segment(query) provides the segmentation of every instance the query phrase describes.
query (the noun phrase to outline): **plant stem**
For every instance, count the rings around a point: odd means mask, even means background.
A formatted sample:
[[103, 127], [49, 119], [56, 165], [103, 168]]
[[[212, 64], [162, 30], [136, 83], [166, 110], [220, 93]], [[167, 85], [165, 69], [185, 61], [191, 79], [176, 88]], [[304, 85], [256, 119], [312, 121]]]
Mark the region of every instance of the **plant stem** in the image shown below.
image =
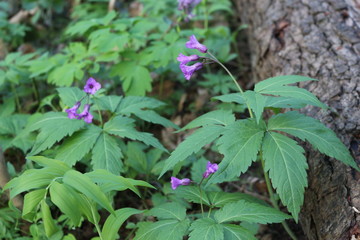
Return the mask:
[[15, 84], [11, 84], [11, 88], [14, 95], [16, 104], [18, 111], [19, 112], [21, 112], [21, 106], [18, 94], [17, 93], [16, 89], [14, 85]]
[[204, 177], [203, 177], [198, 185], [200, 194], [200, 205], [201, 207], [202, 217], [204, 217], [204, 212], [202, 198], [202, 192], [201, 185], [204, 179]]
[[39, 95], [39, 91], [38, 91], [36, 83], [34, 79], [32, 77], [32, 85], [34, 93], [35, 98], [38, 104], [40, 103]]
[[203, 3], [204, 8], [205, 12], [205, 21], [204, 23], [206, 32], [208, 29], [208, 13], [207, 4], [207, 0], [204, 0]]
[[[221, 66], [229, 75], [235, 84], [241, 94], [244, 95], [244, 93], [242, 89], [238, 83], [237, 82], [235, 78], [227, 68], [212, 54], [208, 51], [206, 52], [211, 56], [212, 60], [213, 60]], [[253, 114], [251, 109], [246, 100], [245, 98], [245, 100], [246, 104], [251, 118], [253, 118]]]
[[97, 109], [99, 116], [101, 125], [103, 128], [103, 121], [101, 113], [100, 108], [96, 100], [95, 101], [95, 97], [94, 100], [96, 107], [97, 105]]
[[103, 240], [103, 239], [100, 227], [97, 220], [96, 219], [94, 210], [93, 206], [89, 201], [87, 197], [84, 198], [86, 199], [89, 206], [90, 206], [93, 220], [97, 231], [100, 239]]
[[[273, 206], [274, 207], [278, 210], [280, 211], [280, 208], [274, 196], [274, 192], [268, 175], [266, 171], [265, 170], [265, 163], [262, 156], [262, 154], [260, 151], [260, 158], [264, 174], [264, 176], [271, 202]], [[287, 224], [285, 220], [280, 224], [282, 224], [285, 230], [291, 238], [291, 239], [296, 240], [298, 239]]]

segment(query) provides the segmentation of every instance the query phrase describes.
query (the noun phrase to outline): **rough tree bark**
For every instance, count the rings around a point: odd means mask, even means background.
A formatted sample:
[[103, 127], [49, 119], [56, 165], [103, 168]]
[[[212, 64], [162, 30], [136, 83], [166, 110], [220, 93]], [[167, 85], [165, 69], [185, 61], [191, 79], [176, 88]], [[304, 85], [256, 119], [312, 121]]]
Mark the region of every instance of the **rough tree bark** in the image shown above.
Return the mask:
[[[351, 150], [359, 165], [360, 156], [359, 152], [360, 134], [360, 68], [359, 64], [360, 44], [360, 0], [236, 0], [240, 21], [249, 25], [248, 32], [248, 40], [252, 55], [251, 63], [253, 72], [253, 81], [256, 82], [272, 76], [295, 74], [309, 76], [320, 80], [316, 82], [306, 83], [301, 85], [319, 97], [324, 102], [330, 106], [330, 110], [322, 111], [314, 107], [308, 107], [301, 112], [318, 119], [334, 130], [341, 139]], [[360, 175], [334, 159], [330, 159], [314, 151], [310, 150], [307, 155], [309, 166], [308, 174], [309, 184], [305, 194], [305, 200], [301, 213], [300, 222], [307, 238], [313, 240], [360, 239], [360, 216], [353, 207], [360, 210]]]

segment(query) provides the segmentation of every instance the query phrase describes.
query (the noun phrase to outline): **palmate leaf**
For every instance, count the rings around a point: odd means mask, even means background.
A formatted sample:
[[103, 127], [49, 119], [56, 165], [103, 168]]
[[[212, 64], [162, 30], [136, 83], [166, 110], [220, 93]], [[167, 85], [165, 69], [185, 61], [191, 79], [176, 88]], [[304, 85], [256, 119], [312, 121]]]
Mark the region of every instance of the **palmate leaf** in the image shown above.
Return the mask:
[[167, 152], [167, 151], [162, 145], [152, 134], [143, 132], [140, 132], [136, 130], [133, 124], [134, 121], [135, 120], [120, 116], [118, 116], [107, 122], [104, 126], [104, 131], [110, 134], [113, 134], [124, 138], [125, 137], [133, 140], [137, 140], [141, 141], [147, 145], [149, 145], [159, 149], [165, 152]]
[[245, 228], [244, 227], [232, 224], [223, 224], [224, 232], [224, 236], [226, 240], [255, 240], [257, 239], [250, 231]]
[[308, 167], [304, 154], [304, 149], [298, 145], [295, 141], [281, 134], [274, 132], [267, 132], [262, 145], [263, 157], [265, 161], [265, 171], [269, 171], [269, 175], [272, 181], [272, 184], [279, 196], [283, 204], [287, 206], [288, 209], [292, 214], [296, 222], [298, 219], [298, 214], [304, 198], [304, 188], [307, 187], [307, 177], [306, 170]]
[[186, 208], [178, 203], [176, 202], [168, 202], [153, 208], [148, 212], [147, 211], [146, 215], [155, 216], [159, 219], [174, 219], [180, 221], [184, 220], [186, 217]]
[[255, 203], [252, 203], [243, 200], [233, 203], [228, 203], [222, 208], [214, 214], [215, 219], [218, 223], [222, 223], [236, 221], [245, 221], [251, 223], [260, 223], [264, 224], [271, 223], [279, 223], [286, 219], [291, 218], [290, 216], [276, 209], [259, 204]]
[[63, 143], [57, 151], [57, 154], [55, 158], [63, 161], [72, 167], [76, 162], [80, 160], [90, 151], [100, 135], [102, 131], [102, 129], [98, 127], [93, 125], [89, 125], [87, 129], [77, 132]]
[[195, 119], [179, 130], [177, 131], [183, 131], [185, 130], [203, 126], [212, 125], [221, 125], [226, 126], [234, 122], [235, 121], [235, 117], [231, 111], [225, 110], [215, 110], [217, 111], [212, 111], [202, 115], [199, 117]]
[[358, 170], [360, 168], [357, 166], [345, 145], [339, 140], [334, 132], [330, 129], [325, 126], [317, 120], [307, 116], [301, 114], [295, 111], [291, 112], [287, 112], [283, 114], [279, 114], [272, 117], [269, 121], [268, 126], [269, 130], [282, 131], [297, 137], [312, 144], [314, 148], [318, 149], [321, 153], [337, 159], [346, 164]]
[[265, 106], [266, 100], [266, 99], [263, 95], [256, 92], [252, 91], [249, 90], [244, 93], [243, 96], [246, 100], [249, 106], [255, 114], [256, 121], [258, 124], [260, 120]]
[[204, 218], [196, 220], [192, 223], [190, 229], [191, 231], [189, 240], [197, 240], [201, 239], [212, 240], [224, 240], [223, 226], [214, 220], [210, 218]]
[[204, 146], [212, 142], [221, 135], [225, 127], [217, 125], [210, 125], [205, 127], [204, 127], [197, 130], [191, 135], [184, 140], [172, 153], [170, 157], [166, 160], [162, 171], [159, 177], [161, 177], [165, 172], [169, 170], [173, 167], [179, 162], [184, 160], [192, 154], [197, 152]]
[[175, 124], [169, 120], [161, 116], [154, 111], [152, 110], [137, 110], [133, 111], [133, 114], [142, 119], [145, 121], [151, 122], [157, 124], [159, 124], [165, 127], [171, 127], [177, 129], [179, 129], [179, 127]]
[[254, 91], [263, 94], [268, 94], [277, 96], [290, 97], [300, 100], [299, 102], [301, 103], [305, 100], [305, 103], [309, 104], [323, 108], [327, 108], [327, 106], [318, 100], [313, 94], [308, 91], [304, 89], [293, 86], [286, 86], [284, 85], [300, 82], [306, 81], [317, 80], [308, 77], [293, 75], [288, 75], [286, 76], [279, 76], [267, 79], [260, 82], [255, 85]]
[[115, 137], [111, 136], [104, 132], [98, 137], [98, 138], [92, 150], [92, 161], [93, 169], [104, 169], [114, 174], [118, 174], [122, 171], [123, 164], [121, 160], [123, 156], [121, 149], [118, 145], [116, 141]]
[[86, 94], [85, 92], [81, 90], [77, 87], [62, 87], [55, 89], [58, 91], [60, 99], [61, 99], [63, 103], [69, 107], [71, 107], [78, 101], [83, 98]]
[[180, 221], [173, 219], [168, 220], [161, 220], [154, 223], [148, 222], [142, 222], [138, 224], [139, 228], [134, 239], [135, 240], [152, 240], [165, 239], [178, 240], [182, 240], [189, 226], [189, 220], [187, 219]]
[[[72, 135], [76, 131], [80, 129], [85, 125], [83, 121], [80, 121], [76, 119], [69, 119], [65, 113], [55, 112], [50, 112], [45, 114], [36, 122], [29, 127], [31, 131], [32, 130], [40, 129], [40, 132], [37, 137], [34, 145], [29, 155], [34, 155], [40, 152], [49, 148], [62, 139], [67, 136]], [[63, 126], [61, 127], [55, 127], [57, 126]]]
[[123, 98], [117, 110], [117, 113], [120, 113], [124, 115], [129, 116], [133, 113], [139, 110], [146, 109], [154, 109], [159, 107], [165, 105], [164, 103], [156, 99], [147, 97], [133, 96], [128, 96], [124, 98]]
[[197, 203], [202, 203], [209, 206], [211, 205], [210, 201], [206, 193], [204, 192], [200, 193], [200, 191], [198, 187], [192, 186], [180, 186], [176, 189], [175, 193], [179, 198], [183, 198], [190, 202]]
[[218, 100], [226, 103], [230, 103], [232, 102], [240, 104], [245, 104], [245, 100], [243, 96], [239, 93], [229, 93], [231, 94], [227, 94], [214, 97], [212, 99]]
[[238, 121], [224, 128], [223, 136], [218, 140], [219, 150], [224, 156], [223, 160], [220, 162], [218, 171], [209, 178], [208, 184], [220, 182], [227, 180], [240, 175], [241, 173], [246, 171], [253, 161], [257, 160], [257, 155], [260, 148], [264, 133], [265, 127], [264, 123], [262, 121], [259, 126], [254, 119], [247, 119]]
[[112, 77], [116, 76], [120, 76], [123, 83], [122, 85], [126, 95], [144, 96], [146, 92], [151, 91], [152, 87], [151, 86], [152, 79], [149, 70], [145, 67], [140, 65], [135, 61], [123, 61], [113, 66], [110, 74]]
[[116, 112], [117, 108], [119, 107], [120, 103], [123, 98], [120, 96], [103, 96], [95, 100], [101, 110], [108, 110], [111, 112]]

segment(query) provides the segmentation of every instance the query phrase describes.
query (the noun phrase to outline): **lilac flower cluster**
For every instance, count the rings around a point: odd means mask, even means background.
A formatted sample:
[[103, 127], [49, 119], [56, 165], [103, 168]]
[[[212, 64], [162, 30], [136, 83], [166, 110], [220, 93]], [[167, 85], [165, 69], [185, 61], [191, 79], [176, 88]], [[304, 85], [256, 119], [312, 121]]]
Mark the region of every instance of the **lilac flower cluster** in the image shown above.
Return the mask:
[[[192, 182], [191, 181], [189, 178], [179, 179], [175, 177], [171, 177], [171, 186], [173, 190], [174, 190], [181, 185], [188, 185]], [[207, 163], [206, 170], [203, 174], [203, 178], [208, 178], [211, 174], [215, 173], [218, 169], [218, 164], [212, 164], [209, 160]]]
[[[83, 111], [79, 114], [77, 112], [81, 105], [81, 100], [77, 102], [76, 102], [74, 106], [69, 109], [65, 110], [67, 112], [69, 120], [70, 119], [83, 119], [87, 123], [91, 123], [93, 118], [93, 117], [89, 110], [90, 110], [90, 104], [85, 104], [84, 107]], [[86, 83], [84, 87], [84, 92], [87, 93], [87, 94], [89, 100], [89, 95], [93, 95], [94, 94], [101, 88], [101, 84], [97, 82], [94, 78], [89, 78]]]
[[187, 16], [185, 20], [187, 21], [194, 17], [194, 14], [192, 14], [192, 10], [203, 0], [178, 0], [178, 9], [182, 11], [184, 11]]
[[[186, 64], [190, 62], [199, 60], [201, 57], [197, 55], [193, 55], [187, 56], [180, 53], [177, 58], [177, 59], [180, 63], [180, 68], [184, 75], [185, 79], [190, 80], [191, 76], [197, 71], [201, 69], [203, 67], [203, 63], [202, 62], [198, 62], [190, 66], [186, 65]], [[202, 53], [206, 53], [208, 48], [204, 45], [199, 43], [195, 36], [196, 35], [191, 35], [189, 40], [190, 41], [186, 42], [186, 47], [190, 49], [196, 49]]]

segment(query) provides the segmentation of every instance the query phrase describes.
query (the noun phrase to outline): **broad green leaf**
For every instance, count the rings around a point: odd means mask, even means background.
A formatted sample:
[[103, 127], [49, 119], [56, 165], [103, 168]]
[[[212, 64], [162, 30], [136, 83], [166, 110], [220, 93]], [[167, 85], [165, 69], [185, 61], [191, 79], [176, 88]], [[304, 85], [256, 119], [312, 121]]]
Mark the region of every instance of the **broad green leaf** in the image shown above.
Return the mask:
[[322, 153], [329, 156], [337, 159], [346, 164], [351, 166], [359, 171], [359, 168], [355, 162], [350, 154], [348, 149], [339, 139], [333, 131], [322, 124], [322, 123], [315, 119], [301, 114], [295, 111], [287, 112], [283, 114], [279, 114], [274, 116], [269, 120], [268, 127], [269, 130], [281, 131], [290, 134], [310, 143], [317, 149]]
[[6, 134], [13, 135], [13, 136], [18, 134], [23, 128], [26, 124], [27, 120], [29, 119], [29, 115], [21, 114], [16, 114], [12, 115], [3, 117], [0, 118], [0, 134]]
[[149, 174], [151, 169], [148, 165], [148, 160], [145, 151], [145, 146], [142, 144], [138, 142], [129, 142], [127, 145], [127, 157], [126, 164], [141, 174]]
[[58, 160], [53, 159], [42, 156], [27, 156], [26, 159], [33, 161], [40, 165], [44, 167], [49, 167], [53, 168], [60, 169], [65, 173], [67, 171], [71, 169], [70, 167], [63, 162]]
[[317, 79], [315, 79], [303, 76], [297, 75], [286, 75], [282, 76], [278, 76], [270, 78], [267, 79], [260, 82], [255, 85], [255, 92], [264, 92], [270, 89], [271, 90], [277, 89], [277, 87], [295, 83], [299, 82], [310, 81], [317, 81]]
[[[4, 103], [0, 105], [0, 117], [2, 117], [9, 116], [15, 112], [15, 99], [13, 98], [6, 98], [6, 102], [5, 100]], [[1, 87], [1, 82], [0, 85]], [[0, 71], [1, 73], [1, 69]]]
[[102, 192], [100, 187], [91, 181], [91, 179], [87, 176], [76, 171], [72, 170], [71, 170], [67, 172], [66, 172], [63, 178], [63, 182], [68, 185], [87, 196], [90, 199], [96, 202], [111, 213], [114, 214], [114, 211], [110, 203], [110, 202], [104, 193]]
[[[37, 122], [32, 125], [32, 130], [38, 127], [40, 128], [40, 132], [37, 137], [34, 145], [29, 155], [34, 155], [44, 150], [49, 148], [62, 139], [67, 136], [71, 136], [73, 133], [81, 128], [85, 125], [83, 121], [80, 121], [76, 119], [69, 119], [65, 113], [49, 112], [42, 117], [39, 121], [41, 125]], [[55, 127], [57, 126], [65, 126], [63, 127]]]
[[180, 221], [184, 220], [186, 217], [186, 208], [178, 203], [176, 202], [169, 202], [153, 208], [148, 212], [147, 211], [146, 215], [156, 216], [159, 219], [174, 219]]
[[44, 198], [41, 202], [41, 213], [45, 231], [47, 237], [49, 238], [59, 231], [58, 227], [56, 225], [54, 220], [51, 215], [50, 209], [45, 200]]
[[136, 180], [129, 178], [123, 178], [125, 177], [115, 175], [105, 170], [100, 169], [84, 174], [87, 175], [94, 182], [98, 183], [100, 186], [101, 190], [105, 193], [109, 192], [114, 190], [121, 191], [128, 189], [132, 190], [134, 192], [139, 196], [141, 195], [136, 187], [137, 186], [142, 186], [146, 187], [155, 188], [154, 187], [146, 182], [140, 180]]
[[221, 207], [229, 203], [234, 202], [241, 200], [245, 200], [248, 202], [256, 203], [266, 205], [266, 203], [259, 199], [247, 194], [241, 193], [231, 193], [219, 191], [220, 192], [208, 192], [206, 193], [208, 198], [211, 205], [217, 207]]
[[265, 106], [265, 98], [263, 95], [253, 91], [248, 90], [250, 91], [246, 91], [243, 96], [246, 100], [249, 106], [252, 110], [255, 115], [255, 116], [257, 123], [259, 123]]
[[60, 99], [61, 99], [63, 103], [69, 107], [72, 107], [74, 104], [85, 96], [86, 96], [86, 93], [78, 88], [79, 87], [62, 87], [55, 89], [58, 91]]
[[212, 111], [205, 114], [195, 119], [179, 130], [179, 131], [183, 131], [189, 129], [203, 126], [212, 125], [221, 125], [226, 126], [234, 122], [235, 121], [235, 117], [231, 111], [225, 110], [215, 110], [217, 111]]
[[299, 101], [299, 99], [297, 99], [290, 97], [284, 97], [268, 96], [264, 96], [266, 100], [265, 102], [265, 106], [267, 107], [280, 108], [302, 108], [306, 106], [308, 104], [312, 104], [309, 102], [303, 101]]
[[255, 85], [255, 92], [263, 94], [268, 94], [285, 97], [290, 97], [301, 100], [300, 103], [304, 101], [309, 104], [323, 108], [327, 108], [327, 106], [318, 100], [313, 94], [308, 91], [304, 89], [293, 86], [283, 86], [285, 85], [304, 81], [317, 80], [310, 78], [302, 76], [290, 75], [288, 76], [281, 76], [270, 78], [260, 82]]
[[163, 169], [159, 177], [159, 178], [167, 171], [174, 167], [179, 162], [184, 160], [192, 154], [197, 152], [204, 146], [212, 142], [222, 134], [224, 130], [224, 126], [214, 125], [211, 125], [204, 127], [197, 130], [191, 135], [185, 139], [182, 143], [180, 143], [176, 149], [172, 152], [170, 157], [166, 161]]
[[132, 96], [128, 96], [124, 98], [123, 98], [117, 111], [119, 113], [129, 116], [133, 113], [140, 110], [145, 109], [154, 109], [159, 107], [165, 105], [164, 103], [156, 99], [147, 97]]
[[113, 240], [117, 238], [117, 234], [121, 226], [131, 215], [143, 213], [140, 210], [131, 208], [123, 208], [115, 211], [115, 215], [109, 215], [104, 224], [102, 230], [102, 236], [104, 240]]
[[283, 204], [287, 206], [288, 209], [292, 214], [296, 222], [298, 219], [298, 214], [304, 198], [304, 188], [307, 187], [307, 175], [306, 170], [308, 167], [304, 154], [304, 149], [297, 145], [296, 141], [293, 140], [276, 132], [267, 132], [264, 139], [262, 147], [263, 155], [265, 162], [264, 170], [269, 171], [269, 175], [272, 181], [272, 184], [279, 196]]
[[46, 190], [44, 189], [39, 189], [30, 192], [25, 195], [24, 200], [24, 204], [22, 212], [22, 217], [27, 220], [30, 221], [32, 221], [35, 215], [36, 211], [35, 211], [38, 206], [41, 203], [39, 202], [45, 198]]
[[227, 204], [215, 213], [214, 217], [217, 222], [220, 223], [236, 221], [244, 221], [252, 223], [260, 223], [264, 224], [271, 223], [279, 223], [286, 219], [291, 218], [290, 216], [276, 209], [259, 204], [255, 203], [251, 203], [244, 200], [240, 200], [237, 202]]
[[137, 110], [133, 111], [133, 114], [142, 119], [145, 121], [152, 122], [152, 123], [159, 124], [165, 127], [171, 127], [177, 129], [179, 129], [179, 127], [175, 124], [169, 120], [161, 116], [154, 111], [152, 110]]
[[178, 240], [182, 240], [188, 228], [190, 220], [186, 219], [180, 222], [177, 220], [162, 220], [154, 223], [148, 222], [143, 222], [138, 224], [139, 228], [134, 239], [135, 240], [150, 240], [165, 239]]
[[257, 160], [257, 155], [260, 149], [265, 129], [264, 123], [262, 121], [259, 126], [254, 119], [249, 119], [245, 120], [240, 120], [224, 128], [223, 136], [218, 140], [219, 152], [225, 156], [220, 163], [218, 171], [209, 178], [208, 184], [213, 183], [221, 182], [225, 180], [229, 180], [237, 176], [246, 171], [253, 161]]
[[81, 68], [79, 64], [69, 63], [65, 63], [64, 65], [58, 66], [52, 70], [49, 74], [47, 79], [48, 83], [54, 84], [57, 86], [70, 86], [73, 82], [75, 79], [75, 75], [77, 70]]
[[200, 192], [199, 188], [194, 186], [180, 186], [174, 191], [177, 196], [181, 198], [183, 198], [190, 202], [197, 203], [201, 203], [205, 204], [209, 206], [211, 205], [210, 201], [205, 191], [203, 190]]
[[90, 151], [100, 135], [102, 131], [102, 129], [98, 127], [93, 125], [89, 125], [87, 129], [77, 132], [69, 138], [61, 145], [57, 151], [57, 154], [55, 158], [63, 161], [72, 167], [76, 162], [80, 160]]
[[232, 224], [223, 224], [224, 232], [224, 236], [226, 240], [257, 240], [257, 239], [250, 231], [245, 228], [244, 227]]
[[98, 99], [96, 99], [96, 101], [98, 104], [101, 110], [108, 110], [113, 113], [116, 112], [116, 111], [119, 106], [122, 99], [122, 97], [120, 96], [103, 96]]
[[210, 218], [204, 218], [196, 220], [192, 223], [190, 229], [191, 231], [189, 240], [197, 240], [201, 239], [212, 240], [224, 240], [223, 226], [212, 219]]
[[123, 61], [113, 66], [110, 75], [113, 76], [120, 76], [123, 83], [123, 88], [127, 96], [129, 95], [144, 96], [147, 92], [152, 90], [151, 85], [152, 79], [149, 70], [145, 67], [140, 65], [134, 61]]
[[20, 193], [34, 189], [43, 188], [47, 187], [55, 178], [63, 176], [65, 172], [63, 169], [48, 167], [41, 169], [33, 169], [27, 170], [20, 176], [13, 179], [4, 186], [3, 190], [11, 189], [10, 194], [10, 198], [12, 198]]
[[93, 169], [105, 169], [115, 174], [119, 174], [122, 170], [123, 164], [121, 160], [123, 156], [120, 148], [117, 143], [115, 137], [111, 136], [104, 132], [103, 132], [97, 140], [92, 150], [92, 161]]
[[132, 123], [133, 119], [129, 121], [129, 118], [118, 116], [107, 122], [104, 126], [104, 131], [108, 132], [107, 133], [116, 135], [124, 138], [125, 137], [133, 140], [137, 140], [141, 141], [147, 145], [149, 145], [164, 151], [167, 152], [167, 151], [162, 145], [152, 134], [143, 132], [139, 132], [135, 129], [133, 124]]
[[81, 212], [78, 206], [83, 204], [80, 197], [77, 195], [80, 195], [69, 186], [65, 184], [61, 184], [55, 181], [51, 184], [50, 188], [50, 192], [51, 200], [66, 216], [70, 218], [74, 226], [79, 226], [81, 219]]

